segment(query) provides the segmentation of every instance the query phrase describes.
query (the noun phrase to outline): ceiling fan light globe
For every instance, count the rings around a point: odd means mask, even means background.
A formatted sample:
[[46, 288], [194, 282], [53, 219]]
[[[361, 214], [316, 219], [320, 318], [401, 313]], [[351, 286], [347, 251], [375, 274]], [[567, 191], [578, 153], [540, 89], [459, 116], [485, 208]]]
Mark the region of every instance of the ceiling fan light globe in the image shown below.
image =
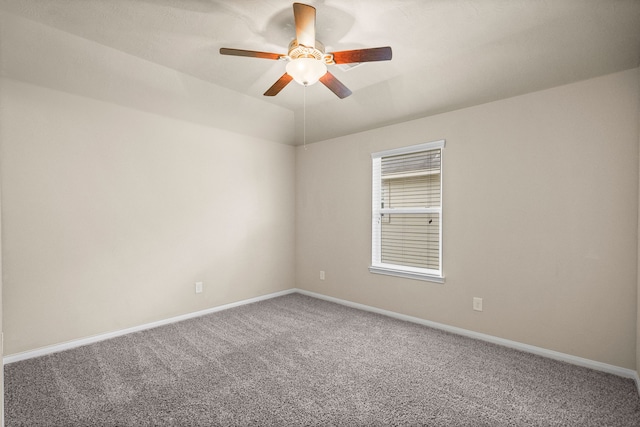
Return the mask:
[[320, 60], [313, 58], [297, 58], [289, 62], [286, 67], [286, 72], [298, 83], [304, 86], [314, 85], [327, 71], [327, 66]]

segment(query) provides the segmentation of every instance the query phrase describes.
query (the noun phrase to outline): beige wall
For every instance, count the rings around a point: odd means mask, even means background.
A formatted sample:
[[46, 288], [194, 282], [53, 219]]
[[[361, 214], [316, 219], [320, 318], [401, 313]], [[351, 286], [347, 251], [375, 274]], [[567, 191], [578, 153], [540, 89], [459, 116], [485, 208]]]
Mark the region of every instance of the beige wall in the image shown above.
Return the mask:
[[[0, 96], [0, 140], [2, 144], [2, 198], [5, 355], [150, 322], [296, 286], [300, 288], [628, 368], [636, 369], [638, 283], [638, 86], [638, 69], [311, 145], [304, 150], [4, 79]], [[444, 158], [444, 270], [448, 282], [442, 285], [370, 274], [370, 152], [446, 138]], [[471, 297], [484, 297], [484, 313], [471, 310]], [[193, 294], [193, 282], [205, 282], [203, 295]], [[319, 270], [326, 270], [326, 281], [319, 281]]]
[[[307, 150], [297, 148], [296, 251], [296, 283], [300, 288], [364, 304], [631, 369], [636, 369], [638, 181], [638, 73], [636, 69], [509, 99], [309, 145]], [[446, 138], [443, 156], [444, 285], [379, 275], [369, 274], [371, 211], [371, 152]], [[484, 312], [472, 311], [472, 297], [484, 298]], [[326, 270], [326, 281], [319, 280], [319, 270]]]
[[[2, 194], [5, 355], [134, 326], [294, 287], [294, 174], [295, 152], [293, 147], [160, 116], [5, 79], [0, 102], [2, 153]], [[204, 281], [204, 294], [194, 294], [195, 281]]]

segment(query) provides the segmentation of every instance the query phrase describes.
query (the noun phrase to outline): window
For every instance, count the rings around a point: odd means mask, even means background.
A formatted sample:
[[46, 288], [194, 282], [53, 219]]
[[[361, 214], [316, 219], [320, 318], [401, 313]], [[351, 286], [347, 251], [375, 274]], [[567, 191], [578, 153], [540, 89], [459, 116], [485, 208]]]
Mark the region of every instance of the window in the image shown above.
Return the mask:
[[439, 282], [444, 282], [442, 271], [442, 183], [441, 176], [442, 150], [446, 143], [442, 140], [372, 154], [373, 172], [372, 215], [372, 257], [371, 272]]

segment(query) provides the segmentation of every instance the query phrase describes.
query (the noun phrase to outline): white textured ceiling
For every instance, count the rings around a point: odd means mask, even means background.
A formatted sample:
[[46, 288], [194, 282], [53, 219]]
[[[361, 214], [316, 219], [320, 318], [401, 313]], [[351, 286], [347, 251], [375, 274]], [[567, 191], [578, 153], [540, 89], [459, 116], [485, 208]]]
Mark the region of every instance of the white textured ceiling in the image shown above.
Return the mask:
[[[331, 72], [353, 91], [353, 95], [341, 101], [320, 83], [306, 89], [306, 141], [312, 142], [568, 83], [639, 66], [640, 53], [640, 0], [358, 0], [342, 1], [322, 0], [307, 2], [317, 8], [317, 38], [331, 51], [369, 47], [392, 46], [393, 61], [362, 64], [347, 71], [332, 66]], [[301, 144], [304, 88], [292, 82], [275, 98], [261, 95], [284, 73], [284, 62], [218, 55], [220, 46], [283, 53], [295, 33], [291, 1], [275, 0], [0, 0], [2, 48], [2, 74], [6, 77], [145, 110], [291, 144]]]

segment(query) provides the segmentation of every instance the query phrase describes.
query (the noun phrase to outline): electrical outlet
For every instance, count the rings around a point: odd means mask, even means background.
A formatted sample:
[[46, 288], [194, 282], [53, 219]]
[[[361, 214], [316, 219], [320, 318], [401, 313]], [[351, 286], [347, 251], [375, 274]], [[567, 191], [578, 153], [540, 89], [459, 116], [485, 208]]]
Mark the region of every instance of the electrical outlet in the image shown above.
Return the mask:
[[195, 293], [202, 293], [203, 291], [203, 282], [196, 282], [195, 285]]
[[482, 298], [474, 297], [473, 300], [473, 310], [478, 311], [483, 311], [483, 302]]
[[325, 271], [320, 271], [320, 280], [325, 280]]

